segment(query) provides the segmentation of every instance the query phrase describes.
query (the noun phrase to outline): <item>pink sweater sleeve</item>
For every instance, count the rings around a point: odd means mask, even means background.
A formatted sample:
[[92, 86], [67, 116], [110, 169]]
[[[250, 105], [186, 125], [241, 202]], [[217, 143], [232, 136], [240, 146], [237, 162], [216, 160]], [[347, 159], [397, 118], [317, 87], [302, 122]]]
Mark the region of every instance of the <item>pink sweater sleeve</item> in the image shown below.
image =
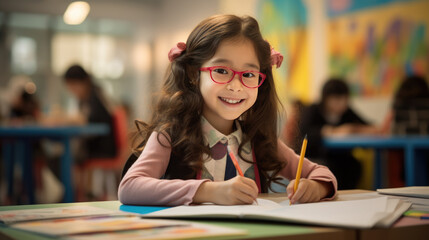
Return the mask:
[[[323, 200], [329, 200], [333, 199], [336, 195], [337, 191], [337, 181], [335, 177], [330, 170], [326, 167], [312, 162], [305, 158], [303, 164], [301, 178], [305, 178], [320, 181], [328, 182], [332, 184], [332, 189], [333, 195], [329, 197]], [[285, 145], [282, 141], [278, 140], [278, 149], [279, 159], [287, 162], [286, 167], [279, 173], [284, 177], [291, 180], [296, 178], [296, 174], [297, 168], [299, 161], [299, 156], [290, 148]]]
[[158, 141], [157, 132], [153, 132], [149, 138], [147, 143], [142, 153], [136, 161], [130, 168], [120, 183], [118, 191], [118, 198], [123, 204], [138, 205], [157, 205], [164, 206], [189, 205], [193, 200], [195, 194], [201, 183], [210, 180], [187, 180], [173, 179], [175, 180], [159, 179], [164, 175], [169, 163], [171, 148], [163, 146], [169, 146], [168, 140], [161, 134], [159, 138], [163, 144], [162, 146]]

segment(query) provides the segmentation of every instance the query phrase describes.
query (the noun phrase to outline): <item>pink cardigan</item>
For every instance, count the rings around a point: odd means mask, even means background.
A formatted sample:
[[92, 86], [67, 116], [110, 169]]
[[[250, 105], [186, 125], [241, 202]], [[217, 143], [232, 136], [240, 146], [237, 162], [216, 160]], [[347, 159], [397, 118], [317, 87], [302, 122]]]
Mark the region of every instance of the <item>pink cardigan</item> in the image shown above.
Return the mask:
[[[157, 132], [153, 132], [149, 138], [147, 143], [142, 153], [136, 161], [130, 168], [120, 183], [118, 191], [118, 198], [123, 204], [136, 205], [152, 205], [167, 206], [188, 205], [192, 203], [195, 194], [201, 183], [211, 180], [205, 179], [194, 179], [188, 180], [174, 179], [170, 180], [166, 179], [160, 179], [164, 174], [168, 166], [171, 152], [171, 148], [162, 146], [157, 139]], [[337, 191], [337, 181], [335, 177], [327, 167], [313, 163], [307, 159], [304, 159], [301, 177], [320, 181], [331, 182], [334, 193], [331, 197], [326, 199], [327, 200], [334, 198]], [[287, 162], [286, 167], [280, 171], [280, 175], [288, 179], [295, 179], [296, 171], [299, 160], [299, 156], [291, 149], [285, 145], [282, 141], [278, 140], [278, 150], [279, 160]], [[167, 139], [161, 134], [160, 139], [165, 146], [169, 145]]]

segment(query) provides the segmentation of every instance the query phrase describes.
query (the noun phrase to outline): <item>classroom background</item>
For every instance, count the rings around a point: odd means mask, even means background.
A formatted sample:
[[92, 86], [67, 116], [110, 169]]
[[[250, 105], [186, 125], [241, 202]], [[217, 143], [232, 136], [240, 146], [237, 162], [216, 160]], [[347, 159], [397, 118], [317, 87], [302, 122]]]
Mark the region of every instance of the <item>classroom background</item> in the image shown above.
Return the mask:
[[[292, 103], [298, 100], [306, 105], [319, 101], [322, 86], [329, 77], [336, 76], [346, 79], [351, 95], [351, 106], [364, 118], [378, 127], [384, 124], [392, 106], [393, 95], [406, 75], [415, 74], [429, 78], [429, 14], [429, 1], [425, 0], [264, 0], [126, 0], [122, 1], [106, 0], [89, 0], [89, 13], [83, 22], [74, 25], [66, 23], [64, 13], [72, 1], [44, 0], [36, 1], [16, 0], [12, 1], [0, 0], [0, 121], [3, 130], [21, 125], [33, 125], [39, 123], [33, 119], [11, 120], [9, 114], [12, 96], [18, 87], [38, 100], [39, 118], [49, 116], [57, 118], [75, 114], [80, 105], [65, 87], [63, 75], [72, 64], [79, 64], [85, 69], [115, 107], [121, 106], [126, 119], [120, 130], [127, 133], [133, 129], [134, 119], [149, 120], [154, 94], [160, 87], [168, 64], [167, 52], [178, 42], [185, 42], [188, 34], [197, 23], [208, 16], [225, 13], [254, 16], [259, 22], [263, 34], [273, 47], [284, 55], [283, 65], [274, 71], [277, 90], [284, 107], [279, 129], [280, 134], [292, 111]], [[1, 137], [2, 155], [0, 205], [34, 202], [55, 202], [64, 201], [64, 194], [73, 194], [68, 199], [74, 201], [116, 199], [116, 187], [123, 164], [131, 151], [123, 139], [115, 164], [96, 164], [82, 168], [73, 166], [72, 183], [65, 186], [61, 183], [62, 176], [44, 172], [44, 164], [34, 164], [33, 179], [26, 178], [25, 171], [19, 169], [26, 164], [17, 162], [11, 169], [9, 161], [6, 165], [8, 137]], [[355, 148], [354, 153], [362, 164], [364, 170], [358, 188], [374, 189], [375, 168], [373, 163], [377, 153], [372, 148]], [[30, 153], [34, 159], [41, 156], [35, 149], [40, 148], [52, 155], [62, 155], [65, 147], [51, 139], [47, 141], [41, 138], [39, 147], [33, 147]], [[403, 169], [398, 169], [393, 177], [386, 170], [381, 180], [384, 187], [405, 185]], [[36, 198], [32, 200], [25, 181], [34, 181]], [[51, 179], [57, 178], [57, 183], [47, 180], [47, 175], [53, 175]], [[82, 192], [82, 187], [91, 188]], [[75, 191], [68, 191], [71, 186]]]

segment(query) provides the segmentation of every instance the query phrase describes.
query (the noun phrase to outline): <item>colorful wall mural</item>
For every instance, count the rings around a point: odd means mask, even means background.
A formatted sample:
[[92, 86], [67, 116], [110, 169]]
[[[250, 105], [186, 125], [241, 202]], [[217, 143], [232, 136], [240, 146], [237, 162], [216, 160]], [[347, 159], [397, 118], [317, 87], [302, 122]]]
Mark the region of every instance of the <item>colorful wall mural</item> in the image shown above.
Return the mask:
[[391, 96], [395, 91], [403, 77], [408, 74], [419, 74], [429, 76], [429, 37], [427, 32], [429, 25], [429, 1], [425, 0], [343, 0], [328, 0], [327, 5], [328, 16], [329, 74], [344, 77], [349, 81], [353, 93], [359, 96]]
[[282, 102], [286, 102], [291, 99], [296, 98], [305, 99], [309, 99], [309, 77], [308, 66], [309, 62], [308, 53], [308, 35], [306, 31], [307, 18], [307, 14], [305, 6], [301, 0], [286, 1], [280, 0], [269, 0], [265, 1], [260, 1], [259, 8], [259, 21], [261, 29], [263, 35], [277, 51], [281, 52], [284, 56], [284, 60], [282, 66], [278, 69], [273, 71], [274, 76], [276, 83], [277, 91]]
[[[413, 73], [424, 75], [429, 79], [429, 38], [428, 34], [429, 20], [429, 0], [325, 0], [327, 21], [319, 26], [327, 29], [328, 47], [327, 72], [332, 76], [338, 76], [346, 78], [350, 85], [353, 95], [365, 97], [391, 97], [404, 75]], [[278, 92], [283, 102], [297, 98], [307, 102], [312, 99], [309, 90], [311, 86], [310, 65], [310, 57], [307, 27], [307, 17], [306, 3], [311, 5], [311, 1], [301, 0], [261, 0], [258, 7], [259, 11], [258, 16], [262, 31], [267, 40], [286, 57], [281, 68], [274, 71]]]

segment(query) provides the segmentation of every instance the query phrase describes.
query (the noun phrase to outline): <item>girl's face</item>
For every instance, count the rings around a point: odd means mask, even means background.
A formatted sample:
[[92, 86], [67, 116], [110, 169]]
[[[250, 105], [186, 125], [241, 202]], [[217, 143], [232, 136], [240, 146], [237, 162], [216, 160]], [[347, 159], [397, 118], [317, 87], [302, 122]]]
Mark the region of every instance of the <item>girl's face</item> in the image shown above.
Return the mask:
[[74, 96], [80, 100], [82, 100], [86, 98], [88, 94], [89, 90], [88, 84], [78, 81], [70, 81], [65, 83], [68, 89]]
[[346, 95], [331, 95], [326, 98], [325, 107], [325, 108], [328, 114], [336, 116], [342, 116], [345, 111], [347, 110], [348, 106], [348, 96]]
[[[201, 71], [200, 76], [200, 90], [204, 99], [203, 116], [219, 131], [226, 135], [232, 132], [233, 121], [250, 108], [255, 103], [258, 93], [258, 88], [248, 88], [241, 83], [239, 74], [236, 74], [231, 82], [224, 84], [215, 83], [211, 78], [210, 71]], [[260, 71], [260, 67], [257, 55], [250, 40], [243, 38], [235, 38], [222, 41], [218, 47], [214, 56], [202, 65], [202, 67], [225, 66], [237, 71], [248, 71], [246, 70]]]

